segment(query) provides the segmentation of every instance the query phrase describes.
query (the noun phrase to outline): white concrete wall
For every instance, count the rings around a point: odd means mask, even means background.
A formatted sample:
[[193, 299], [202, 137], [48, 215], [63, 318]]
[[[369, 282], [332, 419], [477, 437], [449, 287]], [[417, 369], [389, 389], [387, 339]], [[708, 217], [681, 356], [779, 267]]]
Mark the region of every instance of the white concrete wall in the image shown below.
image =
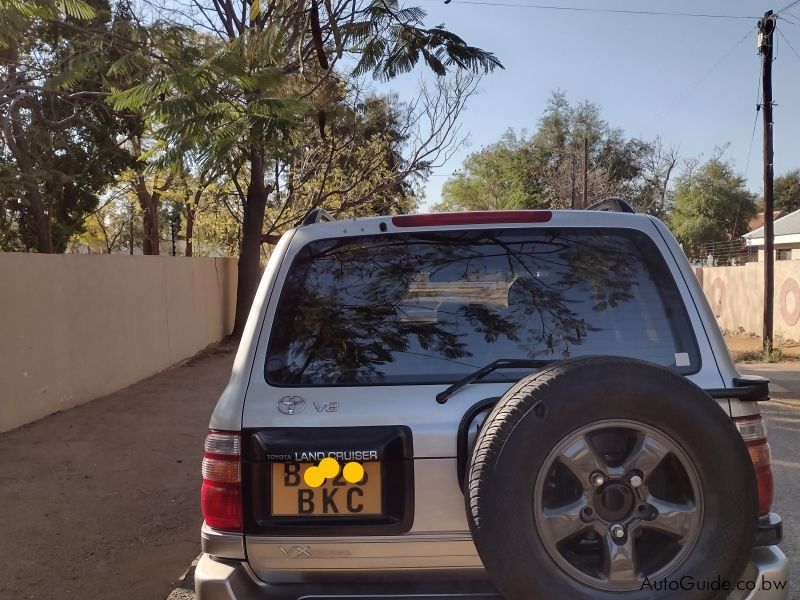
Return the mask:
[[187, 358], [231, 332], [235, 308], [236, 259], [224, 258], [193, 258], [161, 256], [91, 255], [56, 255], [0, 253], [0, 431], [6, 431], [64, 409], [104, 396], [160, 371]]

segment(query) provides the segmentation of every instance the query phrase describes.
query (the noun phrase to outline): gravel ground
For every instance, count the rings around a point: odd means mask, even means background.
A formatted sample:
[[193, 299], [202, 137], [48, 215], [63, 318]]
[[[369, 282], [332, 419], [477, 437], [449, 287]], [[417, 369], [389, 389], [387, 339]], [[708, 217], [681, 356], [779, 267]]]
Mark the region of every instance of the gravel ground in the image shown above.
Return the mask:
[[87, 599], [142, 600], [165, 598], [199, 551], [199, 476], [203, 442], [211, 411], [229, 376], [233, 356], [230, 350], [217, 349], [112, 395], [0, 435], [0, 597], [4, 600], [38, 599], [47, 600]]

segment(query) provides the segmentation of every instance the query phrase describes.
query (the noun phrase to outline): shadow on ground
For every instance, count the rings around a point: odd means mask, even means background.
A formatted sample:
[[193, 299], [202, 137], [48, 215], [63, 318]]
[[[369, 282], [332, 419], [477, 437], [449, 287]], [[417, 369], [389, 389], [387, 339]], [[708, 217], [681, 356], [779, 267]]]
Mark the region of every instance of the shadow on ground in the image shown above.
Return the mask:
[[228, 379], [233, 358], [231, 349], [221, 347], [109, 396], [0, 435], [0, 529], [1, 599], [87, 599], [144, 600], [165, 598], [198, 552], [201, 518], [199, 506], [200, 465], [203, 441], [213, 406]]

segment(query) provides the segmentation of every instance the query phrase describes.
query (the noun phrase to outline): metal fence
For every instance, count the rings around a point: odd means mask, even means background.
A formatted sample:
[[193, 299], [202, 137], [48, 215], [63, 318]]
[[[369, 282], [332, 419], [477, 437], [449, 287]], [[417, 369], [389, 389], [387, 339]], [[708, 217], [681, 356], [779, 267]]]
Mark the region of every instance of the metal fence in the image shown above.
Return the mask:
[[724, 266], [741, 265], [751, 262], [758, 262], [758, 252], [756, 248], [746, 246], [744, 239], [737, 239], [726, 241], [702, 243], [695, 252], [688, 256], [693, 265], [712, 267], [710, 266]]

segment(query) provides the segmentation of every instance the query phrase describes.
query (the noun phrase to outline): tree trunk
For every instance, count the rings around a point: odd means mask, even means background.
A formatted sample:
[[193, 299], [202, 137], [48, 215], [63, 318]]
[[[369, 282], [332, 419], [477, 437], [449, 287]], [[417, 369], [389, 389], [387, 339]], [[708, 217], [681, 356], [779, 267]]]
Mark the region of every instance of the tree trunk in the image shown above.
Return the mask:
[[27, 194], [33, 214], [33, 221], [37, 242], [37, 251], [40, 253], [53, 253], [54, 249], [52, 241], [50, 218], [44, 209], [44, 204], [36, 182], [32, 182], [30, 188], [36, 187], [36, 189], [29, 189]]
[[186, 219], [186, 239], [185, 256], [189, 257], [193, 257], [193, 233], [195, 210], [190, 204], [187, 204]]
[[143, 212], [143, 234], [142, 247], [144, 255], [160, 255], [160, 246], [158, 216], [158, 202], [159, 194], [156, 192], [151, 193], [148, 191], [146, 181], [143, 175], [137, 173], [135, 187], [140, 206]]
[[198, 187], [194, 195], [194, 201], [190, 200], [187, 191], [185, 200], [186, 208], [186, 248], [185, 255], [189, 257], [193, 256], [193, 231], [197, 209], [199, 205], [203, 190], [203, 187]]
[[143, 255], [160, 255], [160, 245], [158, 219], [157, 209], [154, 202], [152, 202], [152, 195], [150, 199], [143, 208], [143, 227], [144, 231], [143, 242]]
[[50, 217], [46, 209], [35, 172], [35, 166], [32, 158], [28, 151], [27, 144], [20, 126], [20, 116], [18, 110], [14, 110], [10, 119], [7, 120], [5, 130], [7, 144], [17, 162], [18, 169], [24, 176], [22, 180], [26, 188], [25, 195], [28, 201], [29, 211], [26, 220], [36, 236], [36, 250], [41, 253], [53, 253]]
[[232, 334], [235, 339], [240, 339], [258, 286], [260, 271], [260, 246], [268, 192], [265, 182], [265, 163], [263, 154], [253, 149], [250, 159], [250, 180], [243, 212], [242, 233], [238, 266], [238, 274], [236, 308], [234, 328]]

